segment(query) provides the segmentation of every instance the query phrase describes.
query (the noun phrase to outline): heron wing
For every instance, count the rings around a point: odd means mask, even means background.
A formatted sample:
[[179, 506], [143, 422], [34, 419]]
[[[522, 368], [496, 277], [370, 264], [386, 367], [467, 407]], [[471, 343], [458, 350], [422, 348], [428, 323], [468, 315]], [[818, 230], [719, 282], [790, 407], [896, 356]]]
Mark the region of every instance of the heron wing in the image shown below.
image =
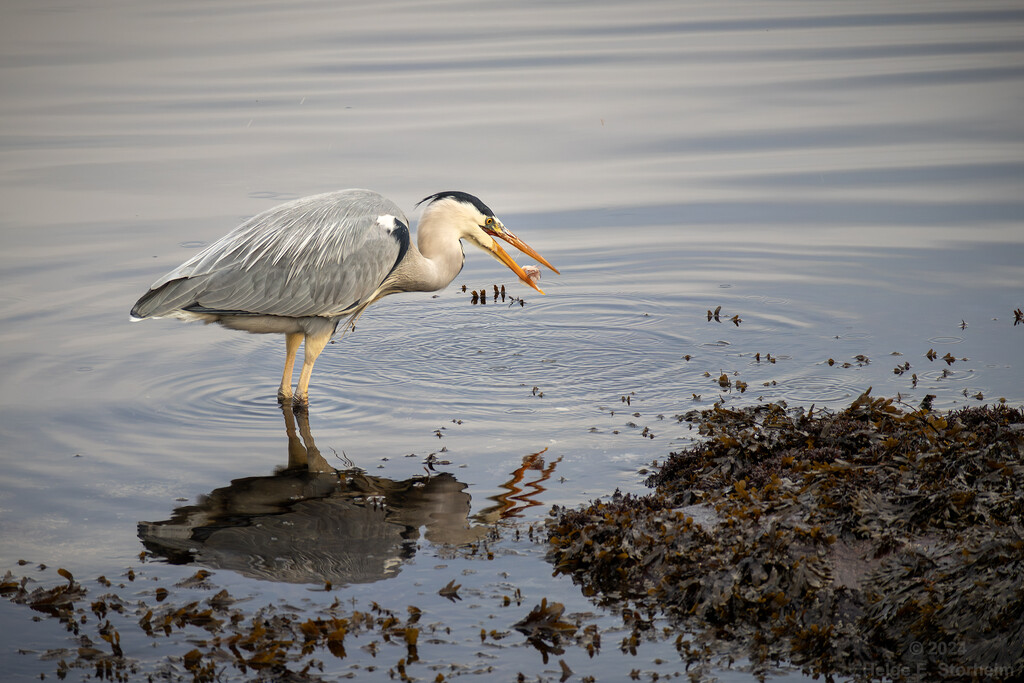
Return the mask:
[[299, 199], [277, 206], [252, 218], [156, 282], [132, 311], [136, 317], [165, 315], [182, 310], [211, 313], [241, 313], [295, 317], [343, 315], [367, 300], [404, 255], [410, 241], [407, 221], [399, 206], [376, 193], [365, 190], [346, 190]]

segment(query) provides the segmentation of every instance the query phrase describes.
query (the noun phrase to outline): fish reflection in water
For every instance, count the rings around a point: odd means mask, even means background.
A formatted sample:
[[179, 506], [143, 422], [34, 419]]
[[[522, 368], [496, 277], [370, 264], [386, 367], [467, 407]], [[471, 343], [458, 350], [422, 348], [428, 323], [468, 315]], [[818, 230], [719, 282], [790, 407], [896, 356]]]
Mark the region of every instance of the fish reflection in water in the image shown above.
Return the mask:
[[[255, 476], [233, 480], [228, 486], [214, 490], [196, 504], [175, 508], [170, 520], [138, 523], [138, 535], [149, 552], [174, 564], [196, 564], [215, 569], [227, 569], [252, 578], [293, 583], [368, 583], [396, 576], [415, 552], [422, 528], [424, 538], [434, 544], [465, 545], [486, 537], [490, 523], [519, 515], [523, 508], [540, 504], [536, 497], [545, 490], [541, 484], [552, 475], [557, 461], [545, 466], [540, 453], [528, 454], [503, 487], [506, 492], [494, 498], [495, 504], [470, 518], [471, 499], [466, 486], [449, 473], [415, 477], [400, 481], [369, 475], [357, 468], [336, 470], [319, 454], [309, 428], [308, 416], [283, 406], [288, 444], [288, 465], [269, 476]], [[522, 483], [528, 472], [537, 473], [536, 480]]]

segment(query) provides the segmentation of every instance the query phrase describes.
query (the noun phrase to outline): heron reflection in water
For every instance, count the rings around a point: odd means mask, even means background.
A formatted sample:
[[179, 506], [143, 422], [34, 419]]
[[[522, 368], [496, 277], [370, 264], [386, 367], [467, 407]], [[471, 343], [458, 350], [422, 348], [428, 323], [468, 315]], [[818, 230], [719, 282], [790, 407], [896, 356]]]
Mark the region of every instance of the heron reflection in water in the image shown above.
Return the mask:
[[448, 473], [414, 477], [401, 481], [370, 475], [354, 467], [337, 470], [319, 453], [311, 434], [307, 414], [283, 407], [289, 452], [286, 466], [271, 476], [239, 478], [201, 498], [196, 504], [175, 509], [170, 520], [138, 523], [138, 534], [148, 551], [175, 564], [196, 564], [215, 569], [228, 569], [253, 578], [294, 583], [345, 584], [368, 583], [395, 576], [415, 552], [422, 528], [426, 540], [439, 545], [466, 545], [483, 539], [496, 521], [520, 515], [525, 508], [541, 504], [537, 497], [544, 491], [543, 483], [553, 474], [557, 461], [545, 464], [541, 452], [525, 456], [491, 506], [473, 515], [467, 486]]
[[[521, 268], [495, 240], [503, 240], [557, 273], [552, 265], [502, 224], [493, 211], [475, 196], [459, 191], [440, 192], [425, 198], [419, 204], [427, 203], [418, 225], [417, 245], [412, 243], [408, 220], [397, 204], [370, 190], [346, 190], [303, 198], [277, 206], [254, 217], [154, 283], [131, 309], [132, 321], [153, 317], [172, 317], [218, 323], [226, 327], [256, 333], [280, 333], [286, 336], [286, 360], [277, 399], [301, 407], [308, 405], [308, 386], [315, 361], [342, 322], [350, 330], [367, 306], [388, 295], [402, 292], [439, 290], [447, 287], [462, 269], [464, 261], [462, 239], [481, 248], [509, 267], [524, 283], [543, 293], [534, 281], [540, 274], [536, 267]], [[304, 360], [294, 394], [292, 388], [293, 367], [299, 345], [304, 343]]]

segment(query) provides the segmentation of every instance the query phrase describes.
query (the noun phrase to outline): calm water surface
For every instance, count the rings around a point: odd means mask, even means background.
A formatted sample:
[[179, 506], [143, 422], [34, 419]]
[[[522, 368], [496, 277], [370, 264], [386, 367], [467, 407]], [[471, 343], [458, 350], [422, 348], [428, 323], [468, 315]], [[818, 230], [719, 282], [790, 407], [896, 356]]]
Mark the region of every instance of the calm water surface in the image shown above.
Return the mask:
[[[544, 596], [614, 625], [565, 579], [552, 579], [539, 548], [505, 538], [494, 561], [467, 560], [445, 544], [477, 540], [496, 519], [538, 522], [552, 504], [574, 505], [615, 491], [642, 491], [642, 469], [692, 438], [672, 416], [719, 401], [738, 406], [768, 400], [841, 407], [867, 388], [917, 404], [928, 393], [942, 409], [998, 400], [1024, 404], [1024, 327], [1012, 323], [1024, 298], [1024, 13], [1015, 2], [676, 3], [226, 2], [12, 2], [0, 23], [0, 332], [4, 387], [0, 400], [0, 565], [51, 580], [58, 565], [85, 577], [136, 570], [170, 583], [204, 565], [225, 585], [263, 601], [315, 601], [307, 587], [329, 575], [342, 596], [402, 609], [413, 602], [456, 630], [451, 639], [468, 665], [558, 678], [560, 670], [521, 642], [480, 655], [479, 628], [507, 630]], [[275, 404], [283, 340], [167, 321], [128, 324], [128, 309], [152, 281], [249, 216], [292, 197], [346, 187], [371, 187], [407, 206], [440, 189], [471, 190], [563, 272], [543, 277], [546, 298], [526, 289], [484, 253], [469, 249], [464, 273], [444, 292], [393, 297], [368, 310], [356, 331], [326, 349], [316, 366], [308, 425], [293, 425]], [[679, 670], [672, 646], [650, 643], [636, 657], [621, 654], [612, 636], [596, 660], [577, 647], [564, 656], [578, 675]], [[27, 678], [53, 667], [15, 650], [67, 646], [56, 624], [26, 623], [25, 608], [3, 602], [0, 620], [24, 634], [0, 652], [4, 667]], [[468, 291], [496, 284], [526, 303], [473, 305]], [[304, 458], [348, 473], [341, 481], [308, 472], [273, 473]], [[453, 605], [435, 592], [456, 577], [474, 597]], [[429, 488], [416, 481], [431, 454], [442, 461]], [[522, 606], [494, 611], [513, 584], [526, 596]], [[747, 384], [745, 393], [718, 385], [722, 373]], [[198, 544], [193, 528], [224, 527]], [[957, 358], [952, 364], [926, 359], [928, 349]], [[139, 568], [145, 548], [156, 558]]]

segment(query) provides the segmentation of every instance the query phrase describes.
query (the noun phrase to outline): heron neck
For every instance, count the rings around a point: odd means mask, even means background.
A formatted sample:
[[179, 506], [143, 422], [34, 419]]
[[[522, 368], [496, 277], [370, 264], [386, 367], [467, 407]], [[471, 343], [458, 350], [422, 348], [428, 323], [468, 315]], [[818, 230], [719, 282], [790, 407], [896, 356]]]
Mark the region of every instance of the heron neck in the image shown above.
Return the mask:
[[415, 289], [422, 291], [435, 291], [447, 287], [462, 269], [464, 262], [464, 254], [461, 242], [450, 230], [445, 230], [442, 226], [436, 225], [427, 214], [419, 223], [417, 237], [418, 249], [411, 248], [407, 259], [412, 267], [410, 274], [415, 280]]

